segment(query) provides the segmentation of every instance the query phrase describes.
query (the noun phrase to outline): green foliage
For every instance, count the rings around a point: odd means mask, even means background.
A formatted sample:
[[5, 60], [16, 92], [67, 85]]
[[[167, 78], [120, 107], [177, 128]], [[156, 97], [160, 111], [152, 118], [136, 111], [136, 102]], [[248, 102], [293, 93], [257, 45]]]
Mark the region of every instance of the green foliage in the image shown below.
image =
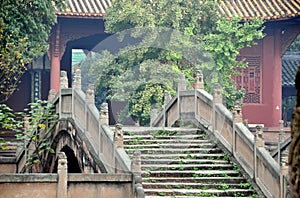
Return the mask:
[[52, 26], [56, 23], [55, 9], [52, 3], [55, 3], [58, 9], [63, 8], [63, 0], [26, 0], [22, 1], [8, 0], [4, 0], [0, 2], [0, 101], [5, 101], [15, 90], [21, 76], [26, 70], [26, 65], [34, 60], [32, 59], [44, 55], [48, 48], [48, 40]]
[[[28, 153], [26, 161], [26, 165], [29, 166], [41, 162], [43, 154], [47, 152], [55, 153], [54, 149], [50, 145], [51, 143], [48, 137], [49, 137], [51, 131], [56, 124], [58, 120], [58, 116], [55, 111], [53, 104], [46, 102], [48, 101], [39, 100], [34, 103], [30, 103], [30, 111], [24, 114], [25, 125], [25, 129], [23, 132], [16, 135], [18, 139], [22, 140], [27, 143], [33, 145], [34, 148], [32, 150], [28, 150]], [[24, 148], [27, 150], [28, 148]]]
[[[15, 131], [19, 132], [22, 126], [23, 126], [21, 122], [19, 120], [19, 114], [17, 114], [8, 106], [4, 104], [0, 104], [0, 130], [2, 135], [9, 131]], [[0, 149], [5, 150], [7, 149], [7, 144], [10, 142], [6, 142], [6, 140], [0, 137]]]
[[[9, 130], [17, 132], [16, 138], [24, 143], [26, 147], [24, 148], [27, 154], [26, 165], [29, 166], [41, 162], [42, 155], [47, 152], [54, 153], [54, 151], [50, 144], [48, 137], [50, 132], [53, 128], [57, 122], [58, 118], [57, 114], [55, 112], [54, 106], [46, 101], [39, 100], [34, 103], [30, 103], [30, 110], [26, 113], [27, 112], [17, 113], [15, 112], [5, 104], [0, 104], [0, 117], [1, 129], [2, 133], [5, 133], [5, 130]], [[7, 143], [3, 138], [1, 141], [1, 149], [5, 150]], [[29, 151], [29, 146], [31, 144]]]
[[[120, 0], [115, 0], [112, 7], [108, 8], [105, 18], [105, 25], [107, 33], [114, 33], [121, 32], [118, 36], [120, 42], [129, 37], [136, 39], [140, 39], [141, 43], [147, 43], [155, 47], [141, 47], [137, 50], [133, 48], [127, 47], [123, 52], [118, 54], [118, 57], [113, 57], [108, 53], [107, 57], [113, 58], [108, 61], [102, 61], [94, 64], [92, 72], [93, 73], [103, 67], [101, 76], [98, 80], [98, 93], [105, 91], [106, 95], [101, 97], [102, 99], [114, 96], [114, 90], [122, 91], [123, 98], [127, 99], [131, 97], [130, 108], [125, 115], [132, 115], [143, 122], [149, 119], [149, 109], [151, 102], [145, 103], [147, 99], [153, 102], [153, 98], [157, 98], [156, 102], [163, 102], [158, 97], [162, 97], [161, 90], [166, 88], [174, 94], [175, 90], [173, 86], [161, 87], [156, 84], [144, 85], [136, 90], [133, 95], [129, 96], [125, 93], [127, 89], [117, 80], [125, 73], [132, 78], [131, 85], [141, 80], [134, 75], [128, 74], [129, 68], [146, 63], [150, 72], [159, 66], [164, 65], [161, 70], [168, 69], [170, 65], [175, 73], [184, 73], [189, 83], [194, 82], [194, 75], [196, 70], [201, 69], [204, 74], [206, 89], [212, 93], [213, 86], [217, 82], [221, 84], [223, 88], [223, 92], [227, 107], [231, 108], [236, 100], [241, 100], [244, 94], [244, 90], [237, 90], [231, 75], [239, 75], [235, 70], [236, 67], [245, 68], [247, 63], [235, 61], [242, 47], [253, 45], [255, 39], [259, 39], [263, 37], [262, 28], [263, 21], [256, 19], [242, 22], [240, 18], [234, 18], [230, 20], [221, 18], [217, 13], [219, 4], [219, 0], [206, 0], [202, 1], [194, 0], [187, 1], [177, 0], [148, 0], [142, 1], [128, 0], [124, 1]], [[164, 32], [160, 30], [153, 31], [144, 29], [150, 27], [156, 28], [161, 27], [169, 28], [176, 31]], [[131, 28], [137, 28], [130, 32], [129, 36], [122, 33], [122, 31]], [[179, 36], [175, 32], [180, 31], [184, 36]], [[187, 51], [195, 52], [190, 54], [183, 54]], [[158, 88], [157, 92], [153, 92], [153, 88]], [[208, 56], [204, 49], [211, 54]], [[211, 64], [210, 58], [215, 62]], [[116, 85], [119, 89], [114, 89]], [[172, 82], [167, 80], [169, 84]]]
[[218, 82], [222, 85], [223, 89], [227, 107], [231, 108], [234, 106], [234, 102], [241, 99], [245, 91], [236, 89], [234, 80], [232, 79], [232, 75], [241, 75], [236, 72], [235, 68], [247, 68], [247, 62], [237, 61], [236, 57], [239, 55], [239, 51], [246, 46], [250, 46], [255, 44], [255, 39], [263, 38], [264, 34], [263, 35], [262, 29], [263, 21], [259, 19], [254, 19], [250, 21], [246, 21], [242, 23], [240, 18], [234, 18], [230, 20], [224, 19], [217, 20], [216, 29], [213, 33], [204, 36], [204, 40], [205, 44], [204, 47], [207, 51], [211, 53], [216, 65], [211, 72], [211, 77], [210, 82], [206, 82], [207, 88], [208, 90], [212, 90], [214, 83]]

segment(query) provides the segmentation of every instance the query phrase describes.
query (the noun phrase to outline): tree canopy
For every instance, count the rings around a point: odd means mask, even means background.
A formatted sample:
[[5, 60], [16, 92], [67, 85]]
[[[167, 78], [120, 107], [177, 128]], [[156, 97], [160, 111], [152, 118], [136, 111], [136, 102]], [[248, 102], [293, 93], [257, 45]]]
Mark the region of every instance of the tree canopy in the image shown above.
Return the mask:
[[26, 65], [31, 62], [35, 58], [44, 55], [48, 48], [48, 43], [47, 43], [52, 26], [56, 23], [55, 6], [59, 9], [64, 7], [63, 0], [4, 0], [0, 2], [0, 101], [5, 101], [16, 89], [20, 79], [26, 70]]
[[[173, 70], [179, 73], [184, 73], [187, 79], [191, 82], [195, 73], [198, 69], [202, 70], [206, 78], [205, 81], [207, 91], [211, 92], [215, 82], [220, 83], [223, 88], [227, 106], [232, 107], [234, 101], [239, 100], [243, 97], [243, 90], [237, 90], [231, 75], [236, 74], [234, 67], [246, 67], [246, 63], [237, 61], [236, 58], [241, 48], [248, 46], [253, 45], [255, 39], [259, 39], [263, 37], [262, 28], [263, 21], [258, 19], [243, 21], [239, 18], [233, 18], [229, 20], [223, 17], [218, 14], [219, 0], [205, 0], [201, 1], [195, 0], [125, 0], [115, 0], [112, 6], [107, 11], [105, 18], [105, 28], [108, 33], [118, 33], [118, 37], [120, 42], [120, 46], [133, 38], [138, 40], [142, 43], [148, 43], [148, 45], [140, 45], [140, 47], [134, 47], [126, 46], [126, 53], [120, 53], [105, 65], [97, 63], [92, 67], [93, 74], [100, 66], [107, 69], [101, 69], [100, 77], [98, 77], [98, 90], [105, 90], [106, 96], [111, 97], [115, 94], [113, 85], [119, 77], [134, 67], [144, 65], [151, 65], [148, 70], [151, 70], [158, 66], [165, 68], [170, 65]], [[131, 108], [129, 111], [131, 116], [137, 114], [135, 107], [149, 107], [146, 100], [142, 99], [140, 94], [135, 94], [130, 95], [134, 98], [138, 95], [139, 100], [134, 100], [137, 105], [133, 105], [131, 100]], [[152, 94], [154, 93], [150, 87], [155, 84], [151, 83], [138, 89], [145, 94], [147, 88]], [[187, 56], [182, 53], [187, 51], [197, 51], [196, 53], [192, 53]], [[122, 83], [117, 85], [120, 89], [127, 83]], [[169, 31], [160, 30], [166, 27]], [[129, 34], [123, 32], [130, 29]], [[179, 37], [177, 32], [183, 33]], [[141, 79], [136, 76], [135, 81]], [[172, 86], [173, 92], [177, 89]], [[145, 112], [140, 111], [140, 113], [145, 115]], [[155, 87], [160, 91], [156, 83]], [[157, 64], [150, 64], [151, 61]], [[209, 60], [212, 59], [213, 63]]]

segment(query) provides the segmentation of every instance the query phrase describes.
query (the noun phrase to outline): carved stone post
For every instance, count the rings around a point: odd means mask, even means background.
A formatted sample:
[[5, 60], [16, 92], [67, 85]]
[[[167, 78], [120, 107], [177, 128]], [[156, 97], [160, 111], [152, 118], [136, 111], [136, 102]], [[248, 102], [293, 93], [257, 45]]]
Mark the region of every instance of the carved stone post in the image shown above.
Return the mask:
[[94, 88], [94, 84], [89, 84], [86, 92], [86, 104], [94, 104], [95, 102]]
[[99, 118], [100, 125], [109, 125], [109, 117], [108, 104], [104, 102], [105, 103], [102, 103], [100, 107]]
[[233, 114], [233, 124], [232, 131], [233, 129], [232, 134], [232, 151], [235, 156], [236, 153], [236, 123], [240, 123], [243, 122], [242, 115], [241, 104], [238, 102], [236, 102], [234, 107]]
[[203, 74], [201, 70], [197, 70], [196, 73], [196, 77], [195, 90], [200, 89], [204, 89], [204, 83]]
[[48, 102], [52, 102], [54, 100], [56, 93], [55, 94], [55, 89], [51, 89], [50, 91], [49, 89], [48, 98]]
[[239, 102], [236, 102], [234, 106], [233, 119], [234, 123], [238, 123], [243, 122], [242, 114], [242, 110], [241, 105]]
[[180, 76], [178, 84], [178, 91], [185, 91], [186, 89], [187, 84], [186, 81], [184, 74], [180, 73]]
[[214, 97], [214, 103], [222, 103], [222, 89], [219, 83], [216, 83], [214, 86], [214, 93], [213, 97], [214, 95], [213, 99]]
[[114, 142], [116, 147], [119, 148], [124, 148], [124, 144], [123, 139], [124, 141], [123, 134], [122, 125], [120, 124], [116, 124], [114, 135]]
[[67, 72], [65, 71], [61, 71], [60, 80], [60, 88], [63, 89], [68, 88], [68, 83]]
[[75, 89], [81, 89], [81, 71], [82, 70], [78, 69], [75, 71], [75, 75], [73, 80], [72, 87]]
[[133, 172], [134, 176], [134, 183], [135, 181], [134, 189], [134, 193], [135, 193], [134, 197], [139, 198], [144, 198], [145, 196], [144, 190], [142, 185], [141, 168], [141, 152], [139, 150], [135, 150], [133, 154], [133, 157], [131, 163], [131, 171]]
[[164, 92], [164, 106], [166, 107], [169, 102], [171, 101], [172, 97], [170, 93], [166, 90]]
[[261, 125], [257, 125], [256, 127], [255, 138], [255, 145], [258, 147], [264, 147], [265, 143], [263, 136], [263, 130]]
[[285, 137], [285, 133], [283, 127], [283, 122], [284, 124], [283, 120], [280, 120], [279, 122], [279, 126], [280, 132], [279, 130], [278, 145], [278, 154], [277, 158], [278, 164], [282, 163], [280, 162], [281, 156], [281, 146], [284, 141]]
[[152, 127], [155, 120], [156, 119], [158, 114], [158, 110], [156, 108], [152, 108], [154, 109], [151, 109], [150, 122], [150, 127]]
[[286, 197], [286, 196], [287, 190], [288, 192], [287, 185], [285, 179], [285, 177], [288, 173], [289, 172], [288, 161], [288, 152], [286, 149], [283, 153], [282, 151], [281, 157], [280, 172], [280, 197]]
[[67, 198], [67, 175], [68, 169], [67, 162], [67, 158], [64, 152], [60, 152], [59, 154], [58, 152], [58, 176], [57, 193], [57, 198]]
[[134, 173], [141, 173], [141, 152], [139, 150], [135, 150], [133, 154], [132, 160], [131, 163], [131, 171]]
[[256, 128], [256, 130], [254, 138], [254, 157], [253, 155], [254, 159], [254, 176], [255, 182], [258, 176], [258, 172], [257, 155], [257, 149], [263, 147], [264, 147], [263, 130], [261, 125], [257, 125]]

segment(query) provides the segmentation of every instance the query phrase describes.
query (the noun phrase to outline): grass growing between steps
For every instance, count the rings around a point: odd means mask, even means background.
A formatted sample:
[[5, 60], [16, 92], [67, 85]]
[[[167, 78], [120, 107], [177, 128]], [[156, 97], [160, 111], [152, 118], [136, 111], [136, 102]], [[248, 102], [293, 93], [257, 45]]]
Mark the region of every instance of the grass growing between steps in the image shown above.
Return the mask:
[[216, 143], [209, 140], [205, 134], [196, 129], [193, 131], [168, 131], [166, 130], [145, 132], [129, 132], [124, 139], [125, 148], [130, 157], [134, 150], [138, 148], [141, 152], [142, 162], [142, 169], [143, 185], [145, 190], [146, 196], [177, 197], [183, 196], [190, 197], [251, 197], [256, 198], [257, 196], [250, 182], [243, 178], [238, 165], [230, 161], [230, 157], [221, 150]]

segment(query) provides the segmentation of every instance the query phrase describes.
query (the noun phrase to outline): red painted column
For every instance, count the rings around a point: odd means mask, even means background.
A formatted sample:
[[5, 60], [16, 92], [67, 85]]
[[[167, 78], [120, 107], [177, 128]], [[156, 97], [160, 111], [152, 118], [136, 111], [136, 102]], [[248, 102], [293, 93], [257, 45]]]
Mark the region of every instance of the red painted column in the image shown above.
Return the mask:
[[54, 36], [52, 37], [52, 41], [50, 45], [51, 61], [50, 82], [50, 89], [54, 89], [57, 94], [59, 92], [60, 76], [60, 35], [60, 24], [57, 24], [56, 28], [54, 32], [55, 32]]
[[275, 28], [271, 28], [267, 33], [267, 36], [263, 40], [263, 74], [262, 78], [263, 82], [262, 86], [263, 92], [262, 97], [263, 95], [263, 103], [266, 109], [262, 112], [264, 116], [264, 122], [265, 126], [270, 127], [278, 126], [278, 122], [281, 118], [281, 83], [282, 75], [280, 51], [280, 35], [281, 33], [279, 29]]
[[272, 94], [273, 92], [273, 101], [272, 112], [273, 110], [272, 117], [272, 126], [277, 126], [279, 121], [280, 119], [281, 121], [282, 103], [282, 88], [281, 90], [282, 82], [282, 72], [281, 53], [281, 30], [277, 27], [274, 33], [274, 64], [273, 75], [273, 79], [272, 83], [273, 87]]

